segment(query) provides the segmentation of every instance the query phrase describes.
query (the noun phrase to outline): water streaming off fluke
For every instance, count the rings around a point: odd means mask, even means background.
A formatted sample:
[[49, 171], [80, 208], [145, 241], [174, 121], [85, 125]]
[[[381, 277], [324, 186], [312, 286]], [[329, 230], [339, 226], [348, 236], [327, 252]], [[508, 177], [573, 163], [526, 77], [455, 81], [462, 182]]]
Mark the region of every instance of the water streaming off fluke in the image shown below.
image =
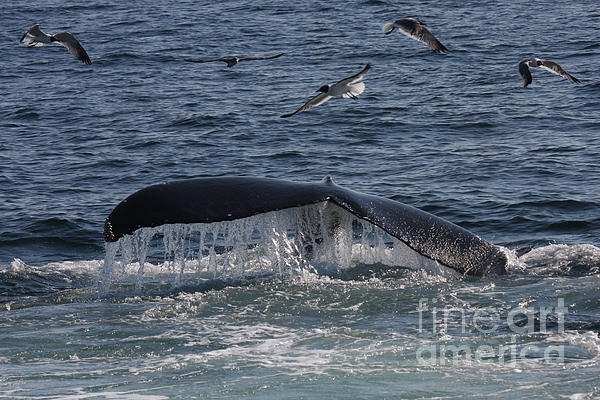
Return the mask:
[[334, 272], [365, 264], [381, 264], [392, 267], [424, 268], [437, 273], [453, 274], [451, 270], [411, 249], [376, 226], [358, 218], [331, 202], [322, 202], [317, 204], [270, 212], [232, 221], [188, 224], [168, 224], [150, 228], [142, 228], [113, 242], [107, 243], [105, 260], [99, 285], [103, 291], [134, 285], [137, 291], [149, 285], [184, 285], [208, 279], [242, 279], [246, 277], [270, 275], [281, 277], [289, 276], [303, 269]]

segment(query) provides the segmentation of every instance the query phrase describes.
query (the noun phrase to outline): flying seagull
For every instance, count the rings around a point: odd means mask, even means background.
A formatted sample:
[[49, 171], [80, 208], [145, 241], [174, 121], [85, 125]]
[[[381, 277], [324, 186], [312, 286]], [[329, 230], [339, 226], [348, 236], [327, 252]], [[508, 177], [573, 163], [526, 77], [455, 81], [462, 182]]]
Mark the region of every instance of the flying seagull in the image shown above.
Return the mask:
[[21, 38], [20, 42], [30, 47], [42, 46], [47, 43], [55, 42], [66, 47], [71, 54], [86, 64], [90, 64], [92, 63], [86, 51], [73, 35], [68, 32], [61, 32], [53, 35], [49, 35], [40, 30], [40, 24], [34, 24], [29, 29]]
[[225, 62], [227, 65], [227, 67], [231, 67], [235, 66], [238, 62], [242, 61], [263, 60], [272, 59], [277, 58], [285, 54], [281, 53], [273, 56], [263, 57], [247, 57], [243, 58], [234, 56], [215, 59], [185, 59], [185, 61], [198, 63], [215, 62]]
[[449, 51], [431, 32], [426, 26], [426, 24], [419, 20], [414, 18], [405, 18], [384, 24], [382, 28], [383, 33], [387, 35], [393, 32], [397, 29], [403, 34], [415, 40], [425, 43], [428, 47], [428, 48], [434, 52], [445, 52]]
[[356, 100], [361, 93], [365, 90], [365, 84], [361, 81], [366, 73], [368, 73], [371, 68], [370, 64], [367, 64], [360, 72], [347, 78], [343, 79], [336, 83], [331, 85], [323, 85], [316, 91], [320, 93], [312, 98], [298, 109], [292, 113], [281, 115], [281, 118], [285, 118], [290, 117], [300, 112], [307, 111], [314, 107], [322, 104], [334, 97], [349, 98]]
[[576, 78], [567, 72], [558, 64], [552, 61], [535, 58], [530, 58], [522, 61], [518, 64], [519, 72], [522, 77], [524, 81], [524, 87], [526, 87], [532, 83], [532, 76], [529, 67], [539, 67], [548, 71], [554, 74], [559, 75], [567, 79], [573, 83], [580, 83], [580, 80]]

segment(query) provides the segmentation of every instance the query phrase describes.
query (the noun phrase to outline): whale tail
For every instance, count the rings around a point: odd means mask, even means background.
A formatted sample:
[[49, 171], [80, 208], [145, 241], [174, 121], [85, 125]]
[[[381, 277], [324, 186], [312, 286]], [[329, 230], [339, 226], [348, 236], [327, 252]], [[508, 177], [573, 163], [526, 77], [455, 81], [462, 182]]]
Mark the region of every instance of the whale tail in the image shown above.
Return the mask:
[[[506, 257], [499, 248], [458, 226], [426, 212], [390, 199], [360, 193], [338, 186], [329, 177], [320, 183], [304, 183], [265, 178], [243, 177], [216, 177], [194, 179], [150, 186], [131, 195], [112, 210], [105, 223], [104, 237], [106, 242], [116, 242], [126, 236], [130, 237], [140, 228], [157, 228], [164, 225], [179, 225], [225, 223], [272, 212], [319, 204], [336, 206], [350, 213], [355, 219], [368, 222], [400, 241], [406, 247], [429, 260], [451, 268], [463, 275], [483, 275], [489, 273], [504, 274], [507, 261]], [[316, 224], [301, 224], [300, 234], [310, 233]], [[352, 232], [351, 224], [342, 229], [344, 236]]]

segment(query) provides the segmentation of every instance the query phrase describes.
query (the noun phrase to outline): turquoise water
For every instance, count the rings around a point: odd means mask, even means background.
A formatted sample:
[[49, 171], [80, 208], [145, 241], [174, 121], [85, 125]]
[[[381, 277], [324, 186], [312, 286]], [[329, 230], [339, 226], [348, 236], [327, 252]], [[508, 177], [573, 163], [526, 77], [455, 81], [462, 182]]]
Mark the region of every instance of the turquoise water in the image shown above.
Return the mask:
[[[3, 6], [0, 117], [3, 138], [0, 155], [0, 397], [49, 399], [280, 398], [598, 398], [600, 309], [599, 304], [600, 233], [599, 112], [600, 11], [595, 1], [535, 3], [411, 2], [401, 5], [387, 1], [313, 2], [97, 2], [76, 5], [44, 0], [35, 4], [15, 2]], [[145, 284], [124, 280], [103, 293], [97, 286], [104, 264], [103, 222], [114, 206], [134, 191], [159, 182], [196, 177], [244, 175], [317, 182], [327, 174], [347, 188], [404, 202], [453, 222], [502, 247], [511, 259], [508, 276], [465, 278], [385, 263], [298, 265], [272, 271], [274, 257], [227, 264], [177, 281], [171, 260], [162, 259], [161, 243], [154, 243]], [[337, 99], [286, 120], [278, 117], [297, 108], [321, 86], [358, 72], [368, 62], [374, 69], [365, 77], [366, 90], [357, 101]], [[83, 43], [94, 64], [86, 67], [57, 44], [31, 49], [18, 45], [19, 36], [35, 21], [47, 32], [70, 31]], [[440, 56], [400, 34], [382, 35], [382, 23], [408, 16], [420, 17], [452, 52]], [[554, 60], [583, 82], [579, 86], [535, 68], [532, 85], [524, 90], [515, 63], [533, 56]], [[241, 63], [231, 69], [220, 63], [191, 64], [183, 58], [268, 55], [286, 53], [275, 60]], [[518, 258], [516, 248], [532, 247]]]

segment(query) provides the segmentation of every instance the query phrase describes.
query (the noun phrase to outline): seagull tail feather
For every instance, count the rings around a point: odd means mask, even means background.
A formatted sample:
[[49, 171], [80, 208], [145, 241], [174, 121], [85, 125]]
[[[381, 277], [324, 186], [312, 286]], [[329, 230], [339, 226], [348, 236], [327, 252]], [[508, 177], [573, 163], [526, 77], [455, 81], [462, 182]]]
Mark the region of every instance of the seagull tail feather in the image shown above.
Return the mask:
[[388, 34], [392, 33], [396, 28], [393, 21], [388, 23], [385, 23], [382, 27], [382, 32], [387, 35]]

